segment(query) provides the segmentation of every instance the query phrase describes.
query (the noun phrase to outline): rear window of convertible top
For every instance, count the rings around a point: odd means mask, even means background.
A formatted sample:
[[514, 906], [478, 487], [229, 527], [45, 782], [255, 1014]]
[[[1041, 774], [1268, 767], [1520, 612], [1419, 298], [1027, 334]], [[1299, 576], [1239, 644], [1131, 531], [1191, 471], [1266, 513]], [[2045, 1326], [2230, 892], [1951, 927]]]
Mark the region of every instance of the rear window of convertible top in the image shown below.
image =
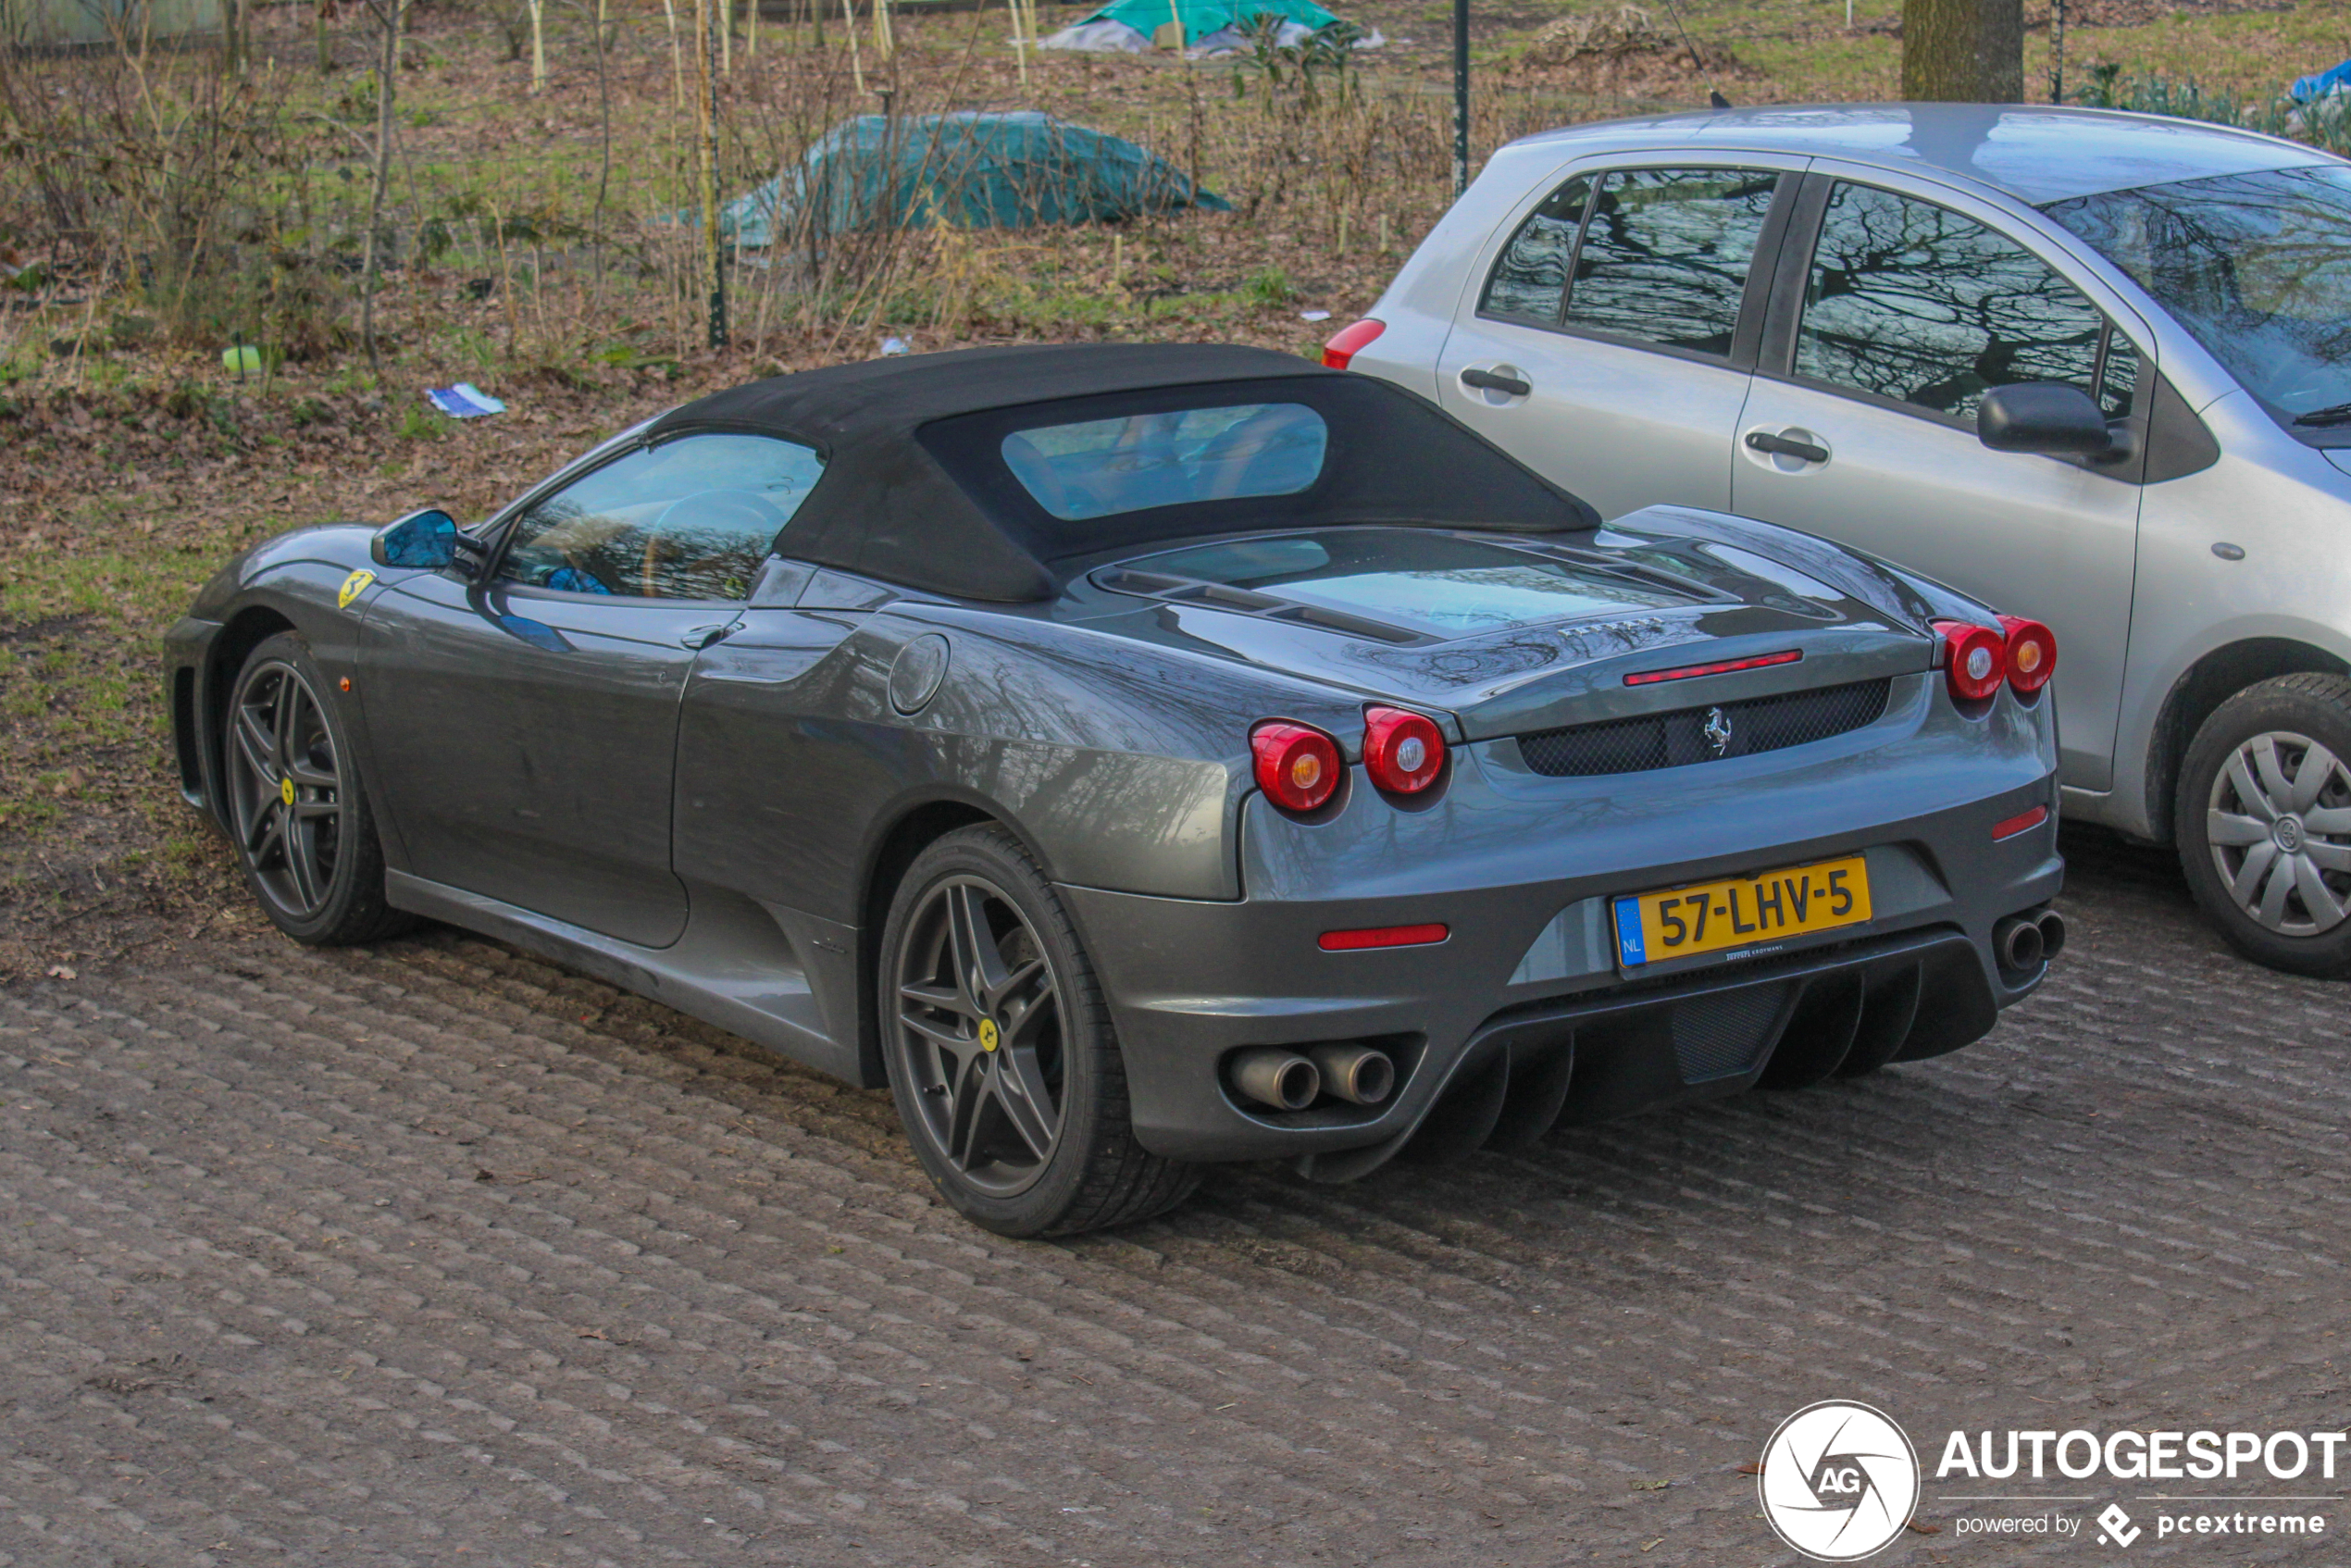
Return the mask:
[[1270, 403], [1158, 412], [1019, 429], [1004, 437], [1000, 450], [1008, 467], [1039, 505], [1059, 520], [1079, 521], [1173, 504], [1298, 493], [1311, 488], [1322, 474], [1329, 436], [1323, 416], [1300, 403]]

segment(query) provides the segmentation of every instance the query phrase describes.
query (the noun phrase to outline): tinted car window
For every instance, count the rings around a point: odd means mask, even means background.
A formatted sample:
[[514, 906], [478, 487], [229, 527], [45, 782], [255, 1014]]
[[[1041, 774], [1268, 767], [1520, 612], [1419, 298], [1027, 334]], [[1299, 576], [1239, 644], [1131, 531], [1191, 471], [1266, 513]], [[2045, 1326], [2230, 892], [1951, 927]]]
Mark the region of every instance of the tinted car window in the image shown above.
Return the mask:
[[1753, 255], [1776, 188], [1777, 175], [1759, 171], [1636, 169], [1607, 174], [1596, 196], [1576, 256], [1564, 319], [1566, 325], [1715, 355], [1729, 354]]
[[2102, 411], [2110, 420], [2124, 417], [2131, 412], [2142, 366], [2142, 356], [2136, 347], [2125, 335], [2108, 327], [2100, 374], [2097, 399]]
[[1026, 429], [1005, 435], [1000, 446], [1005, 464], [1038, 504], [1058, 519], [1081, 520], [1186, 503], [1298, 493], [1311, 487], [1321, 475], [1328, 433], [1323, 416], [1304, 404], [1285, 403], [1188, 409]]
[[1580, 175], [1560, 187], [1525, 219], [1498, 259], [1480, 306], [1486, 313], [1536, 320], [1548, 325], [1558, 321], [1566, 292], [1569, 268], [1592, 183], [1589, 179]]
[[573, 592], [670, 599], [728, 600], [743, 598], [762, 560], [821, 474], [822, 459], [809, 448], [766, 437], [731, 434], [688, 437], [623, 455], [535, 504], [518, 519], [500, 572], [507, 580]]
[[2125, 270], [2258, 398], [2307, 436], [2351, 424], [2351, 168], [2330, 164], [2201, 179], [2108, 193], [2053, 204], [2043, 209]]
[[1865, 186], [1839, 182], [1831, 194], [1813, 261], [1794, 360], [1797, 375], [1860, 390], [1953, 417], [1972, 419], [1984, 391], [2025, 381], [2068, 381], [2097, 396], [2099, 347], [2106, 324], [2096, 307], [2038, 259], [2006, 237], [1946, 208]]

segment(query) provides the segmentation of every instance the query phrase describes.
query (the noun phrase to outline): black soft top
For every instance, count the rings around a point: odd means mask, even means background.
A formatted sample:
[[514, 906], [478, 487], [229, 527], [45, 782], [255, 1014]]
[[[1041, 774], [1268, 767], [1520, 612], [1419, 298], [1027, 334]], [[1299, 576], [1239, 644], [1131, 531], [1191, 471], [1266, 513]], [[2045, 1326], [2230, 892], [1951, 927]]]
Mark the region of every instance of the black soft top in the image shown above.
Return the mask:
[[[1059, 591], [1058, 563], [1172, 540], [1281, 528], [1379, 523], [1548, 532], [1598, 527], [1590, 506], [1541, 479], [1419, 396], [1370, 378], [1328, 370], [1283, 353], [1236, 346], [1098, 344], [989, 348], [881, 359], [769, 379], [703, 397], [661, 417], [647, 433], [652, 441], [691, 431], [743, 430], [782, 437], [816, 448], [827, 471], [792, 518], [785, 554], [900, 584], [960, 597], [1011, 602], [1048, 599]], [[1322, 478], [1303, 493], [1188, 503], [1078, 521], [1060, 520], [1037, 504], [1001, 460], [1002, 436], [1033, 426], [1277, 398], [1314, 407], [1331, 432]]]

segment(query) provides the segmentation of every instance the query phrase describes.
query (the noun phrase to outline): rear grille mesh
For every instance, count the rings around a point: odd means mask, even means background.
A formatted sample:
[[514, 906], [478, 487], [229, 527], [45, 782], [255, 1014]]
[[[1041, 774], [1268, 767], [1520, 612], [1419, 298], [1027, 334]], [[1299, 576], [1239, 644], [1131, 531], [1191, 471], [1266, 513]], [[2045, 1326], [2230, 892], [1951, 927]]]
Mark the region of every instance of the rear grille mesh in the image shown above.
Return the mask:
[[1779, 1014], [1788, 989], [1785, 983], [1748, 987], [1694, 997], [1674, 1008], [1671, 1027], [1677, 1065], [1685, 1082], [1694, 1084], [1750, 1070]]
[[[1533, 771], [1549, 777], [1610, 775], [1677, 766], [1808, 744], [1865, 727], [1884, 716], [1890, 697], [1891, 679], [1881, 678], [1735, 702], [1540, 731], [1518, 737], [1522, 752]], [[1728, 741], [1719, 752], [1706, 732], [1710, 719], [1718, 711], [1729, 728]]]

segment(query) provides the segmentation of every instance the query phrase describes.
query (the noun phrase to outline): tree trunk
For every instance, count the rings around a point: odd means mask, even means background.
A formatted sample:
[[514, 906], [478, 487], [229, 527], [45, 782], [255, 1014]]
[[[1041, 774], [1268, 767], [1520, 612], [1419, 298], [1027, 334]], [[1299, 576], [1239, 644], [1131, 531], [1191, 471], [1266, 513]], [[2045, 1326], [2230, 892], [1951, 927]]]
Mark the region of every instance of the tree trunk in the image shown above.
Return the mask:
[[2016, 103], [2023, 94], [2021, 0], [1904, 0], [1900, 93], [1905, 101]]
[[362, 336], [372, 373], [380, 377], [381, 364], [375, 329], [375, 306], [380, 218], [389, 178], [402, 17], [404, 0], [386, 0], [389, 8], [378, 13], [383, 23], [381, 80], [379, 84], [379, 121], [363, 257]]
[[697, 85], [697, 173], [702, 219], [704, 279], [707, 288], [707, 343], [713, 349], [725, 347], [728, 340], [724, 287], [724, 253], [721, 243], [716, 177], [716, 79], [719, 68], [715, 27], [721, 23], [723, 0], [696, 0], [695, 20], [700, 77]]

